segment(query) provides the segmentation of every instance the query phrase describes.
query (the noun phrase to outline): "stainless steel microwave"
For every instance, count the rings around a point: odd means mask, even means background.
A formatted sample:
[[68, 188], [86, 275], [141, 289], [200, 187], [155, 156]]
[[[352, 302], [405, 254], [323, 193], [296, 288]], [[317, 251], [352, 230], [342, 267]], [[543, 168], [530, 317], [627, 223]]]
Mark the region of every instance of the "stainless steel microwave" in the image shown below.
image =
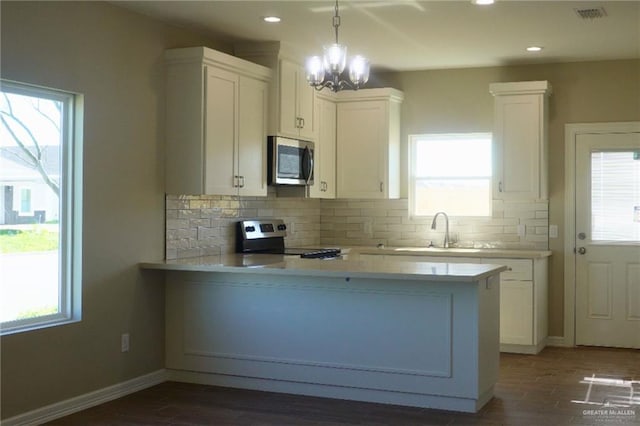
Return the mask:
[[268, 136], [268, 180], [270, 185], [309, 185], [313, 184], [314, 168], [314, 142], [287, 138], [278, 136]]

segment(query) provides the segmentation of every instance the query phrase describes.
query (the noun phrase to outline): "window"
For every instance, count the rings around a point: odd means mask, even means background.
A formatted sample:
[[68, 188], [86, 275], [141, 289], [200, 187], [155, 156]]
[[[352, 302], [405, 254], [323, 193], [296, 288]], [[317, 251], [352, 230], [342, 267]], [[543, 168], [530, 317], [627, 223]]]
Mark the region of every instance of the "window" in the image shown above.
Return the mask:
[[28, 188], [22, 188], [20, 192], [20, 213], [24, 214], [28, 214], [31, 213], [31, 190]]
[[431, 134], [410, 136], [409, 149], [410, 174], [409, 183], [409, 207], [411, 216], [431, 216], [442, 210], [451, 216], [490, 216], [492, 195], [491, 184], [492, 168], [491, 155], [491, 133], [471, 133], [469, 134]]
[[81, 283], [81, 205], [82, 151], [81, 140], [82, 96], [74, 94], [0, 79], [0, 265], [0, 332], [6, 334], [80, 320]]
[[640, 151], [608, 151], [608, 152], [591, 152], [591, 167], [592, 241], [615, 241], [640, 242]]

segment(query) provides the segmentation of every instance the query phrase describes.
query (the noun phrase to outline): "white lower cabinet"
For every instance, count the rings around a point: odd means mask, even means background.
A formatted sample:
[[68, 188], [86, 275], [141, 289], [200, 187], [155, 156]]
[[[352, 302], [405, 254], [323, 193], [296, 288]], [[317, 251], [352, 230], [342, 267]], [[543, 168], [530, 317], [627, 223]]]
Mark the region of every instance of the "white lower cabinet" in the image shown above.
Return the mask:
[[500, 316], [503, 319], [500, 324], [500, 340], [501, 344], [531, 345], [533, 342], [533, 285], [531, 281], [501, 281], [500, 308]]
[[506, 265], [510, 270], [501, 273], [500, 332], [501, 351], [506, 352], [536, 354], [545, 347], [548, 333], [548, 258], [523, 259], [483, 258], [481, 263]]

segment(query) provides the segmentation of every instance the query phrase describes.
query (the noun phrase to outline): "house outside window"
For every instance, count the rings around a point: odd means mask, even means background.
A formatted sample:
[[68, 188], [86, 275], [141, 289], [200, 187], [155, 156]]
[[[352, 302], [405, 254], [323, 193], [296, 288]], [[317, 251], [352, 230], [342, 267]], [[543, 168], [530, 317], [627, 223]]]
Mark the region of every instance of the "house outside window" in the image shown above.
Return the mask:
[[81, 298], [82, 160], [82, 95], [5, 80], [0, 81], [0, 275], [0, 332], [6, 334], [78, 321], [81, 314]]
[[466, 133], [462, 134], [433, 134], [411, 135], [409, 141], [409, 161], [410, 165], [409, 188], [409, 208], [411, 217], [431, 216], [442, 210], [451, 216], [465, 216], [484, 217], [491, 216], [492, 187], [491, 183], [492, 175], [491, 147], [492, 135], [488, 133]]

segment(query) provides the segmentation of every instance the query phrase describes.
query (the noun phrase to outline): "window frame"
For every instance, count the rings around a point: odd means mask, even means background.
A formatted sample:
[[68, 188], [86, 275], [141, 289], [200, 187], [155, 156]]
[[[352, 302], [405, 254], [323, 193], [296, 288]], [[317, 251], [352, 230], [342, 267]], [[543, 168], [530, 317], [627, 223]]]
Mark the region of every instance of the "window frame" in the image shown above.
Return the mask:
[[0, 79], [0, 91], [20, 95], [49, 99], [61, 102], [63, 106], [61, 125], [60, 189], [59, 236], [58, 304], [59, 312], [52, 314], [10, 321], [0, 322], [0, 336], [77, 322], [81, 320], [82, 312], [82, 226], [83, 154], [83, 116], [84, 100], [81, 94], [4, 79]]
[[[409, 171], [408, 182], [408, 205], [409, 209], [408, 213], [410, 218], [422, 218], [433, 217], [433, 214], [423, 215], [416, 214], [416, 196], [417, 182], [420, 178], [416, 176], [416, 155], [417, 144], [423, 140], [438, 140], [449, 139], [453, 140], [485, 138], [489, 139], [491, 143], [490, 154], [491, 161], [493, 161], [492, 157], [493, 153], [493, 134], [490, 132], [469, 132], [467, 133], [429, 133], [409, 135], [408, 154]], [[489, 177], [489, 213], [486, 215], [459, 215], [453, 214], [449, 216], [484, 219], [492, 217], [493, 201], [493, 183], [494, 175], [492, 164], [491, 169], [491, 174]], [[462, 179], [471, 179], [468, 177], [452, 177], [451, 180]]]

